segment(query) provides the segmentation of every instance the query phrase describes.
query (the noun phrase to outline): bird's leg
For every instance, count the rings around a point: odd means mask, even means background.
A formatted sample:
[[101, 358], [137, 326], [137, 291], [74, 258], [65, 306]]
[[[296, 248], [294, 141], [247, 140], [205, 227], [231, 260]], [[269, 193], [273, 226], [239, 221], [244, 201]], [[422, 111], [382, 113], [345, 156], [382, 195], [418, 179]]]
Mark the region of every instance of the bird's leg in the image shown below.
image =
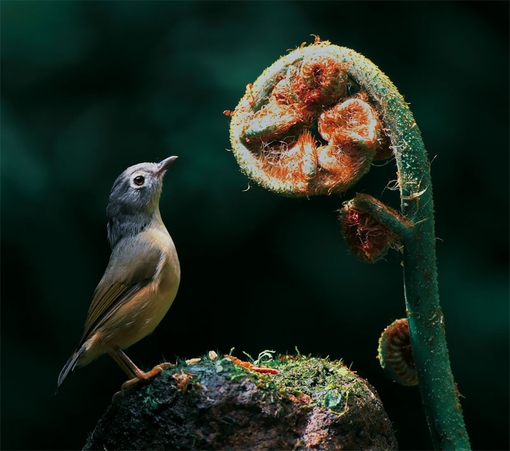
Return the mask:
[[121, 391], [138, 382], [141, 380], [146, 380], [162, 372], [164, 368], [174, 366], [170, 363], [163, 363], [155, 366], [151, 371], [147, 372], [142, 371], [118, 346], [109, 352], [110, 355], [126, 373], [130, 379], [121, 386]]
[[138, 374], [143, 373], [128, 357], [120, 348], [115, 348], [108, 353], [122, 369], [127, 375], [131, 379], [136, 378]]

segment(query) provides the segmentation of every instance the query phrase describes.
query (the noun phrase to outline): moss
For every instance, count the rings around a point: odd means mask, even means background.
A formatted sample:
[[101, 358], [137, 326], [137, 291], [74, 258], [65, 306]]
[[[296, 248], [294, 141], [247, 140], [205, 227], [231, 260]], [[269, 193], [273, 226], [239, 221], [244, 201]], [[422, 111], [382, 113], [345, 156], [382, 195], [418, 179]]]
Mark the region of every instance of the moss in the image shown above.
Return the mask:
[[[388, 418], [377, 395], [367, 382], [339, 362], [321, 358], [288, 355], [274, 357], [268, 353], [253, 362], [245, 362], [231, 356], [216, 358], [203, 357], [200, 361], [192, 364], [181, 362], [150, 380], [137, 383], [115, 398], [89, 438], [84, 449], [300, 449], [397, 449], [397, 444]], [[276, 374], [260, 373], [269, 370]]]
[[365, 381], [352, 372], [340, 361], [331, 361], [325, 358], [283, 355], [266, 362], [266, 367], [275, 369], [279, 372], [278, 376], [257, 373], [256, 371], [245, 370], [250, 376], [256, 380], [262, 390], [266, 390], [270, 393], [275, 392], [283, 399], [288, 398], [292, 399], [297, 398], [299, 402], [311, 408], [315, 407], [341, 413], [349, 407], [349, 398], [352, 404], [372, 394]]

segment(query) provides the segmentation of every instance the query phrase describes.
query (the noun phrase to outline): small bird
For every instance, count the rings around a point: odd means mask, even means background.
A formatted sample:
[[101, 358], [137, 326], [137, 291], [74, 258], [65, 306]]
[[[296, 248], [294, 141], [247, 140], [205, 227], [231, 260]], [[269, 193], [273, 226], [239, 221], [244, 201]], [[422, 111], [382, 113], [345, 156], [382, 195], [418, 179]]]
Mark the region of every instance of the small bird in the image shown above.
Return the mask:
[[62, 384], [67, 375], [77, 366], [87, 365], [100, 355], [108, 353], [126, 373], [130, 379], [125, 385], [149, 378], [162, 371], [163, 365], [158, 365], [148, 372], [141, 371], [129, 358], [123, 350], [134, 344], [152, 332], [164, 317], [175, 298], [180, 282], [180, 265], [174, 243], [162, 220], [159, 207], [164, 175], [168, 167], [178, 157], [172, 156], [158, 163], [142, 163], [129, 167], [117, 178], [112, 187], [107, 208], [107, 224], [108, 240], [112, 250], [109, 262], [104, 274], [95, 290], [85, 323], [83, 336], [77, 348], [62, 369], [58, 378], [58, 387]]

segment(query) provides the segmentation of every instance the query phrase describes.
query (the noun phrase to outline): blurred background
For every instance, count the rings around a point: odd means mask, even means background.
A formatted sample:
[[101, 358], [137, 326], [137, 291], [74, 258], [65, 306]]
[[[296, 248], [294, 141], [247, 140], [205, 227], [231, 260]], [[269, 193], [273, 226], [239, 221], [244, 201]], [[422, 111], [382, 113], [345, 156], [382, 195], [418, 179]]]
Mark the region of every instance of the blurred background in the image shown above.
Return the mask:
[[411, 105], [431, 158], [434, 187], [440, 292], [453, 371], [461, 394], [465, 418], [474, 449], [508, 449], [509, 371], [508, 214], [508, 85], [508, 2], [158, 2], [1, 2], [1, 194], [2, 322], [1, 409], [1, 449], [80, 449], [126, 377], [108, 356], [72, 373], [55, 396], [57, 375], [79, 341], [92, 293], [106, 266], [110, 250], [106, 240], [105, 210], [112, 182], [126, 167], [144, 161], [158, 161], [172, 154], [180, 157], [167, 173], [161, 203], [162, 216], [176, 244], [182, 265], [182, 284], [174, 305], [155, 333], [131, 348], [128, 355], [145, 370], [164, 359], [193, 358], [212, 350], [244, 357], [243, 351], [255, 357], [265, 349], [341, 359], [376, 388], [393, 423], [401, 449], [427, 449], [431, 446], [417, 388], [401, 387], [387, 379], [376, 359], [378, 336], [395, 318], [405, 317], [400, 256], [394, 252], [375, 265], [364, 264], [349, 253], [340, 233], [336, 210], [358, 190], [369, 193], [396, 207], [399, 193], [385, 188], [396, 177], [394, 163], [375, 168], [352, 190], [341, 196], [306, 199], [281, 198], [248, 184], [229, 149], [229, 119], [221, 113], [235, 107], [249, 83], [280, 56], [304, 42], [313, 42], [312, 34], [358, 51], [376, 63], [392, 80]]

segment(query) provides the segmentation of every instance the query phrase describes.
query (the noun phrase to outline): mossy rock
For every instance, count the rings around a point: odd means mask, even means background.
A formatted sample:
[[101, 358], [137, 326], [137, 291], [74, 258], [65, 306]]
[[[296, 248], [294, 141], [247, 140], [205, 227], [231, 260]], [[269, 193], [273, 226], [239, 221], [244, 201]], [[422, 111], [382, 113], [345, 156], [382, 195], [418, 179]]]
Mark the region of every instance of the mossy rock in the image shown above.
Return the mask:
[[300, 356], [282, 356], [273, 358], [266, 353], [266, 362], [255, 361], [256, 366], [230, 356], [196, 359], [178, 364], [152, 379], [135, 384], [114, 399], [85, 445], [85, 450], [136, 449], [143, 450], [178, 449], [200, 450], [229, 449], [264, 450], [268, 449], [291, 450], [301, 449], [330, 450], [338, 449], [393, 450], [398, 448], [390, 422], [374, 389], [365, 381], [338, 361]]

